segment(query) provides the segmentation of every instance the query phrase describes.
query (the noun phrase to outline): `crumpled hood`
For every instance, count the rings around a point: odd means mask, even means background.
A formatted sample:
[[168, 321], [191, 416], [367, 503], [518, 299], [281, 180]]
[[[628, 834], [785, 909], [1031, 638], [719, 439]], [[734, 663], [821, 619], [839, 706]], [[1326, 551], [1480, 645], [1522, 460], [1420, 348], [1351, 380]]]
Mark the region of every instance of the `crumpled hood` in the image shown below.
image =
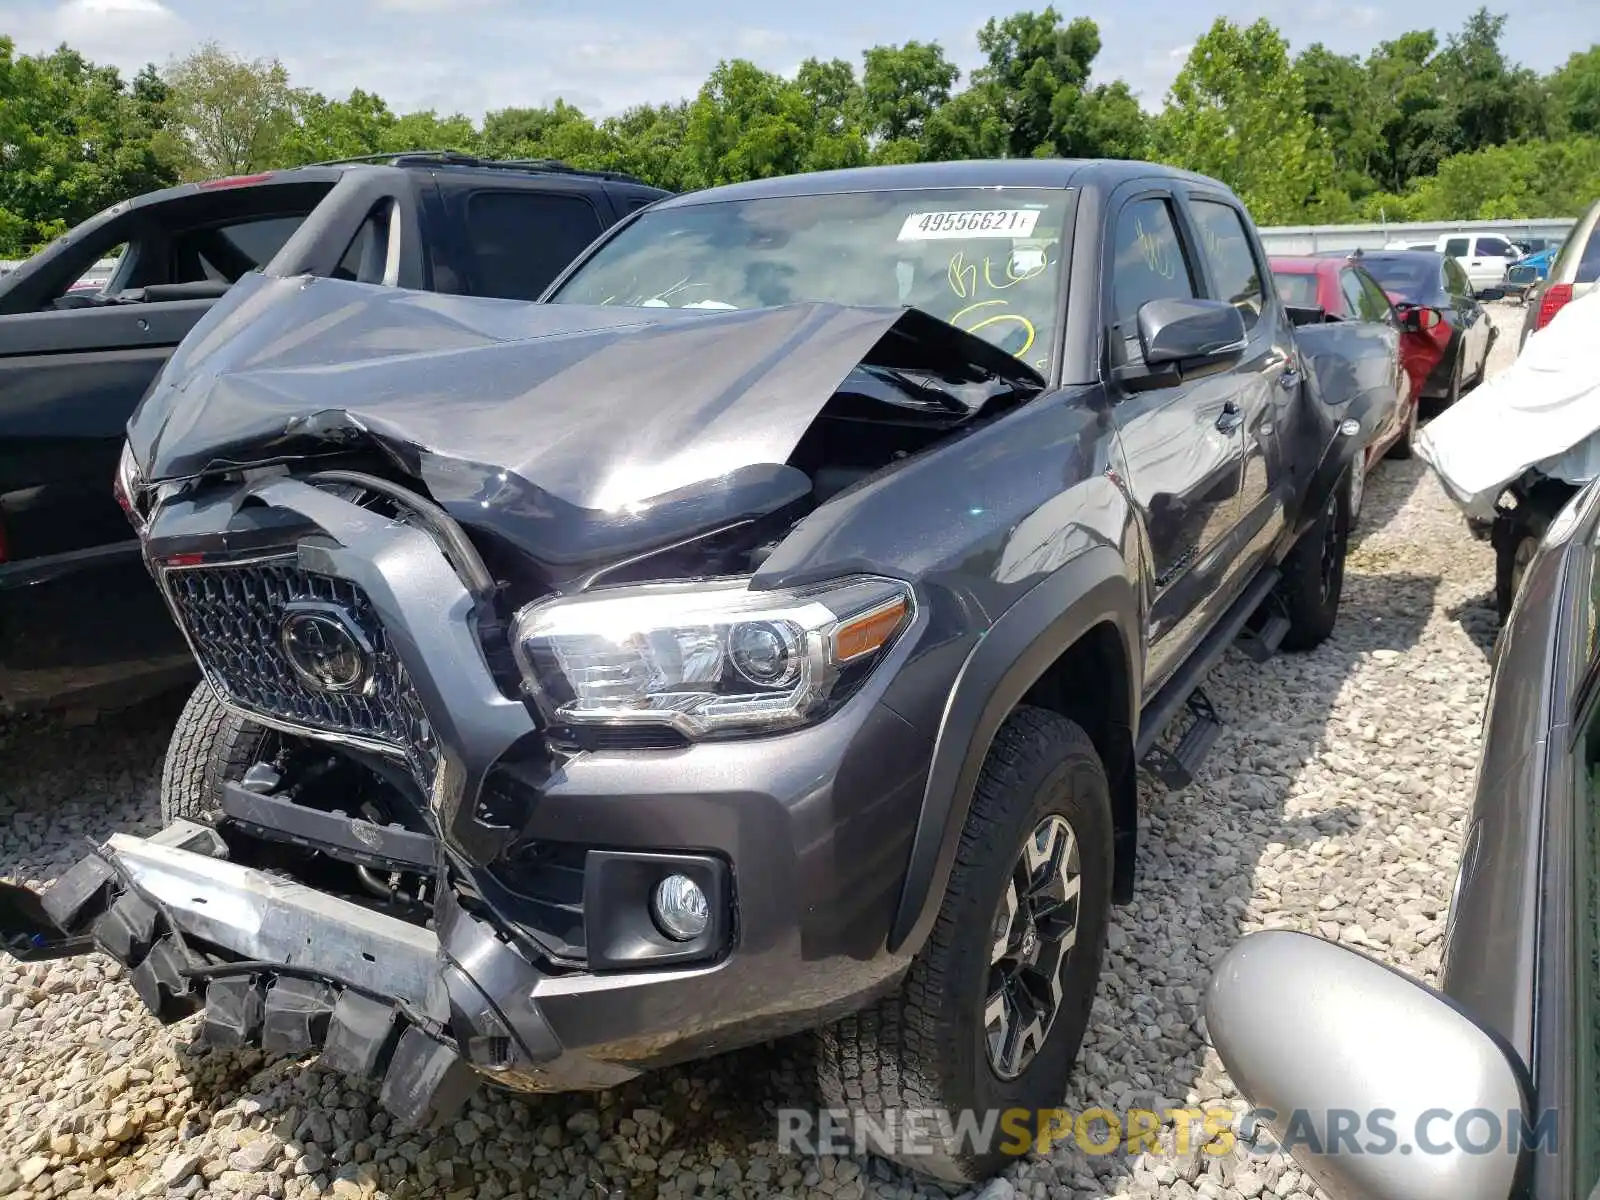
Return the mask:
[[931, 358], [961, 362], [1031, 389], [1043, 386], [1038, 375], [1003, 351], [917, 311], [815, 304], [724, 312], [546, 305], [442, 295], [322, 279], [250, 275], [231, 289], [183, 341], [129, 423], [129, 443], [145, 477], [154, 482], [370, 444], [388, 454], [463, 524], [490, 528], [548, 564], [615, 557], [779, 508], [806, 495], [811, 481], [785, 462], [813, 419], [853, 369], [893, 330], [925, 346]]

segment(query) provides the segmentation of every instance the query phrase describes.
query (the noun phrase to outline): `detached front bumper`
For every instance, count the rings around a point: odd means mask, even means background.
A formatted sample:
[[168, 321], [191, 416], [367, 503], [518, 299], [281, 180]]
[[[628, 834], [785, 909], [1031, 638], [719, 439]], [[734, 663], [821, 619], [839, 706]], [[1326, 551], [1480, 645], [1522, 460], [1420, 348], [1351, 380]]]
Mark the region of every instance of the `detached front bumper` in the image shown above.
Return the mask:
[[423, 928], [276, 875], [230, 862], [222, 838], [208, 828], [181, 820], [150, 839], [114, 834], [101, 851], [82, 860], [41, 896], [14, 885], [0, 885], [0, 944], [17, 958], [53, 958], [103, 950], [127, 967], [140, 998], [163, 1021], [177, 1020], [203, 1009], [201, 1039], [215, 1046], [257, 1045], [271, 1052], [305, 1054], [318, 1050], [324, 1066], [381, 1082], [381, 1100], [404, 1125], [422, 1126], [455, 1113], [484, 1077], [524, 1091], [586, 1090], [622, 1082], [638, 1071], [566, 1050], [541, 1011], [540, 988], [552, 982], [447, 893], [440, 898], [435, 929]]

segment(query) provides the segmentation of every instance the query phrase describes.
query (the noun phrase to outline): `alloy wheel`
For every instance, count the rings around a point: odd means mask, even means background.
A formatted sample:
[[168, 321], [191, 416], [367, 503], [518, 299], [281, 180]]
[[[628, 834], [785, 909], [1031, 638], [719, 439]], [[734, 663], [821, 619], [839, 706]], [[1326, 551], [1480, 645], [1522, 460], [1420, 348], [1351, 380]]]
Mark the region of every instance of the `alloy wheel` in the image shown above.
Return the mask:
[[985, 1039], [990, 1067], [999, 1078], [1010, 1081], [1023, 1073], [1042, 1048], [1058, 1015], [1063, 989], [1062, 974], [1077, 940], [1081, 881], [1081, 859], [1077, 836], [1065, 817], [1050, 814], [1027, 837], [1015, 862], [992, 924], [992, 944], [984, 1011]]

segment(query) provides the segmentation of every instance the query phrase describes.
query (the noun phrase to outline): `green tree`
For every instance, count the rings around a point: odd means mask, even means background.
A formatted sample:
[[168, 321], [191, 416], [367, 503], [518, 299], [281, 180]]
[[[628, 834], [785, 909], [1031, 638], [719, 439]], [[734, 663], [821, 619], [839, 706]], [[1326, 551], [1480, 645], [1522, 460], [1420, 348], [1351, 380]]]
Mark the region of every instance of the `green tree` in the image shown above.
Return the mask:
[[1091, 19], [1078, 17], [1066, 25], [1053, 6], [1038, 13], [1022, 12], [998, 21], [990, 18], [978, 34], [978, 43], [987, 61], [973, 75], [973, 87], [988, 92], [989, 101], [1006, 126], [1006, 153], [1014, 157], [1048, 156], [1064, 152], [1057, 117], [1070, 111], [1074, 100], [1060, 98], [1063, 92], [1082, 94], [1101, 44], [1097, 26]]
[[865, 159], [865, 140], [855, 130], [832, 136], [818, 121], [813, 103], [798, 83], [763, 70], [745, 59], [720, 63], [689, 107], [683, 158], [685, 185], [695, 187], [794, 173], [816, 168], [855, 165]]
[[1455, 109], [1446, 93], [1437, 58], [1438, 42], [1433, 31], [1412, 31], [1394, 40], [1380, 43], [1367, 59], [1367, 70], [1378, 105], [1377, 117], [1379, 148], [1375, 178], [1381, 187], [1398, 193], [1414, 178], [1432, 173], [1441, 160], [1460, 149], [1461, 137]]
[[10, 38], [0, 37], [0, 256], [9, 257], [27, 253], [82, 220], [129, 195], [170, 185], [177, 178], [172, 166], [158, 155], [153, 140], [165, 118], [164, 99], [147, 68], [130, 88], [114, 68], [97, 66], [66, 46], [41, 56], [17, 56]]
[[384, 152], [397, 120], [385, 102], [375, 94], [355, 89], [346, 100], [329, 100], [314, 91], [295, 92], [296, 123], [284, 134], [278, 158], [285, 165], [363, 156]]
[[1480, 8], [1469, 16], [1460, 32], [1450, 36], [1438, 62], [1440, 77], [1460, 132], [1460, 148], [1469, 151], [1505, 143], [1530, 134], [1542, 134], [1545, 129], [1543, 91], [1534, 73], [1508, 63], [1500, 47], [1507, 17]]
[[605, 119], [605, 126], [617, 143], [621, 158], [621, 169], [655, 186], [680, 192], [688, 187], [684, 151], [689, 121], [689, 102], [681, 101], [673, 104], [634, 106], [619, 116]]
[[166, 75], [173, 142], [185, 175], [190, 178], [247, 173], [280, 165], [286, 137], [295, 126], [295, 99], [285, 67], [276, 59], [247, 60], [230, 54], [212, 40], [170, 66]]
[[478, 131], [471, 119], [460, 113], [441, 116], [432, 109], [416, 111], [399, 116], [387, 135], [381, 150], [387, 152], [406, 150], [452, 150], [464, 153], [476, 153], [480, 151]]
[[1549, 90], [1555, 111], [1553, 122], [1561, 131], [1592, 135], [1600, 134], [1600, 43], [1572, 54], [1564, 65], [1549, 77]]
[[1287, 223], [1346, 201], [1332, 187], [1333, 161], [1306, 109], [1303, 84], [1290, 63], [1286, 41], [1264, 18], [1244, 28], [1220, 17], [1195, 45], [1171, 89], [1166, 108], [1156, 123], [1155, 148], [1163, 160], [1218, 178], [1232, 187], [1261, 224]]
[[865, 51], [862, 89], [865, 131], [875, 140], [875, 158], [889, 162], [916, 161], [929, 119], [947, 103], [960, 71], [948, 60], [940, 43], [911, 41], [901, 45], [875, 46]]
[[479, 151], [487, 157], [505, 159], [556, 159], [585, 169], [617, 169], [625, 156], [613, 133], [595, 123], [577, 107], [558, 99], [552, 106], [504, 109], [488, 113], [484, 119]]
[[1383, 145], [1380, 135], [1379, 101], [1367, 70], [1357, 55], [1339, 56], [1318, 42], [1302, 51], [1293, 64], [1304, 88], [1306, 111], [1316, 125], [1333, 158], [1338, 186], [1353, 197], [1362, 197], [1379, 187], [1374, 174], [1380, 165]]

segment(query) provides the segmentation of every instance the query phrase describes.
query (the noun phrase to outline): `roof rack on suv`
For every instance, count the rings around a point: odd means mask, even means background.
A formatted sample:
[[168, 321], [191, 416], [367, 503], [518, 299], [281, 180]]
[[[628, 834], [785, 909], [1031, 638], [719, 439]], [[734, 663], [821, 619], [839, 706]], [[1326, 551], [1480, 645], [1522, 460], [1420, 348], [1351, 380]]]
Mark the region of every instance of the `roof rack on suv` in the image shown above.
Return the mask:
[[568, 174], [643, 185], [643, 181], [632, 175], [616, 171], [580, 168], [556, 159], [491, 159], [448, 149], [436, 150], [410, 150], [348, 157], [306, 164], [310, 166], [330, 166], [363, 163], [384, 163], [397, 166], [430, 164], [515, 170], [557, 174]]

